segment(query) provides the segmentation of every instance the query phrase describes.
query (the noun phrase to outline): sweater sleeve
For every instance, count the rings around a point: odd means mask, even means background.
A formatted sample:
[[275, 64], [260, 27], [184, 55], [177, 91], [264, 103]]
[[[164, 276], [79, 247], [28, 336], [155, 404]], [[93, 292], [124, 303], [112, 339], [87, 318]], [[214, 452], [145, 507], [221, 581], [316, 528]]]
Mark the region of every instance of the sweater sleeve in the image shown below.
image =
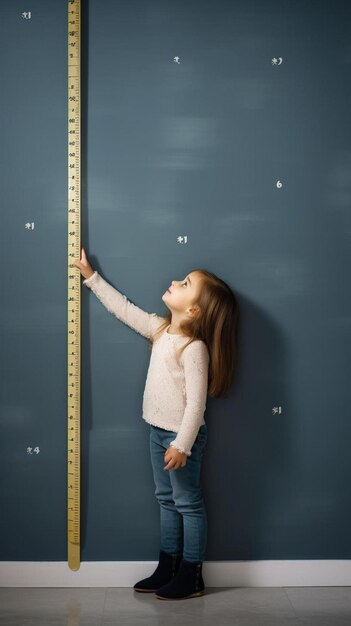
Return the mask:
[[185, 452], [187, 456], [191, 456], [191, 449], [194, 443], [201, 425], [206, 407], [208, 384], [208, 378], [209, 356], [208, 349], [204, 341], [200, 340], [195, 340], [186, 347], [183, 353], [186, 395], [186, 406], [180, 428], [175, 439], [169, 444], [181, 452]]
[[155, 313], [148, 313], [135, 305], [127, 299], [128, 298], [111, 285], [95, 270], [93, 274], [88, 278], [83, 280], [83, 284], [91, 289], [108, 311], [121, 321], [143, 336], [149, 338], [153, 335], [165, 319], [159, 316]]

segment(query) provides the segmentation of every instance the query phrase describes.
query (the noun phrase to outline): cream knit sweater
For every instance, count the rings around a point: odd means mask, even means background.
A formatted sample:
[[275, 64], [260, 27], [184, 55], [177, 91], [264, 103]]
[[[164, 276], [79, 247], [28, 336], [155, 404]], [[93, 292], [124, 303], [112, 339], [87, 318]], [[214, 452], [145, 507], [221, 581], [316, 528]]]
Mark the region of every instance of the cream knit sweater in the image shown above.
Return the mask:
[[[180, 366], [175, 360], [175, 350], [188, 341], [188, 337], [167, 333], [169, 325], [153, 344], [143, 397], [143, 419], [150, 424], [178, 433], [170, 445], [189, 456], [201, 425], [205, 424], [204, 415], [206, 405], [208, 382], [209, 353], [205, 341], [195, 340], [185, 348], [180, 357]], [[152, 313], [147, 313], [132, 303], [95, 271], [88, 279], [83, 280], [83, 284], [90, 288], [110, 313], [144, 337], [150, 338], [164, 321], [164, 318]]]

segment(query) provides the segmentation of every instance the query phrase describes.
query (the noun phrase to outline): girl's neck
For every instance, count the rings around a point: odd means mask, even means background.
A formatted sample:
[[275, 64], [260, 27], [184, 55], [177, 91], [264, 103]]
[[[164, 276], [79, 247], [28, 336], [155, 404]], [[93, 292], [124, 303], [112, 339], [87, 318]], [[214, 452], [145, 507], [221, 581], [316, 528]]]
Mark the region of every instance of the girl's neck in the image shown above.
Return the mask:
[[167, 327], [166, 332], [169, 334], [173, 335], [182, 336], [182, 332], [181, 334], [179, 331], [179, 329], [174, 329], [179, 332], [173, 332], [172, 331], [172, 326], [171, 324]]

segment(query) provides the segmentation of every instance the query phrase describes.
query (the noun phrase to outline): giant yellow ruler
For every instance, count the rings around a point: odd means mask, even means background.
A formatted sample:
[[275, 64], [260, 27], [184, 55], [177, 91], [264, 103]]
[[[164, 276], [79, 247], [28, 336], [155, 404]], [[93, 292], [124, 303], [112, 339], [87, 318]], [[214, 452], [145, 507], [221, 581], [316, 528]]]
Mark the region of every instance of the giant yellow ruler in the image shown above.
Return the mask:
[[80, 0], [68, 0], [68, 339], [67, 343], [68, 369], [68, 392], [67, 396], [68, 440], [67, 458], [68, 464], [68, 495], [67, 499], [68, 513], [68, 565], [73, 570], [78, 570], [80, 566], [80, 390], [81, 384], [80, 377], [80, 345], [81, 279], [80, 270], [73, 264], [75, 260], [80, 260], [81, 243], [80, 238], [81, 225], [80, 196], [80, 134], [80, 73], [81, 9]]

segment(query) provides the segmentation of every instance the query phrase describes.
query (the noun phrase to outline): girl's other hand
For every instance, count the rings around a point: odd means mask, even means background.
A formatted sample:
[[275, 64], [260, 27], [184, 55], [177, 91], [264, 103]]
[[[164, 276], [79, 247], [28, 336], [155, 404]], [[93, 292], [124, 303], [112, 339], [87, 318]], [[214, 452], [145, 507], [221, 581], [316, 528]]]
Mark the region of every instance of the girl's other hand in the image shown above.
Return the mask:
[[187, 455], [184, 453], [182, 453], [173, 447], [169, 446], [164, 455], [164, 461], [166, 462], [166, 466], [163, 467], [163, 470], [177, 469], [185, 466], [187, 461]]
[[74, 261], [74, 266], [78, 267], [81, 273], [85, 279], [89, 278], [94, 272], [94, 271], [89, 262], [86, 255], [84, 248], [82, 246], [81, 251], [81, 258], [79, 262], [78, 260]]

